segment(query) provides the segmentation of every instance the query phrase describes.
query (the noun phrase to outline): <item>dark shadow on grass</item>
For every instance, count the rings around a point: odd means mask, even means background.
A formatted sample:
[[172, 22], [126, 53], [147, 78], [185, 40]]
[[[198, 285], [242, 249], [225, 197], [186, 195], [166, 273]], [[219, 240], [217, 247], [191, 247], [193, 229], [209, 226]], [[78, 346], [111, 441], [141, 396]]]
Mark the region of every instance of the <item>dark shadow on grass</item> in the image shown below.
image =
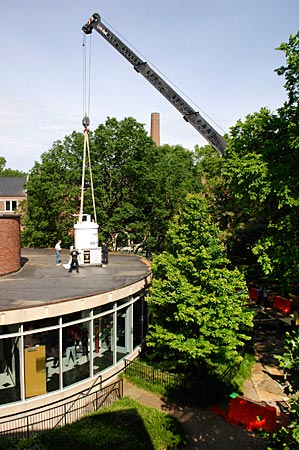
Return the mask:
[[[45, 431], [35, 435], [22, 443], [23, 447], [11, 447], [25, 449], [33, 448], [37, 450], [41, 449], [54, 450], [112, 450], [116, 449], [127, 450], [155, 450], [151, 439], [137, 410], [133, 409], [126, 409], [113, 412], [97, 413], [87, 416], [74, 423], [49, 431]], [[0, 439], [0, 450], [2, 449]], [[6, 450], [11, 448], [6, 446]]]

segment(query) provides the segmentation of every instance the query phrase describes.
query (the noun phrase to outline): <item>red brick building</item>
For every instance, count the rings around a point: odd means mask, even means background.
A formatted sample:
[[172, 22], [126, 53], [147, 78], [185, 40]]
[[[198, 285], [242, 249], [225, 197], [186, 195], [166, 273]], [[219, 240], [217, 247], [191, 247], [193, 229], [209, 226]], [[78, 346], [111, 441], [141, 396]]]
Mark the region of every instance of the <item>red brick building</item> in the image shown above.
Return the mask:
[[26, 197], [25, 185], [27, 181], [27, 177], [0, 177], [0, 214], [5, 213], [12, 214], [10, 213], [18, 212], [20, 204]]
[[0, 276], [14, 272], [20, 269], [20, 214], [18, 214], [20, 204], [26, 197], [25, 184], [27, 180], [27, 177], [0, 177], [0, 245], [1, 249], [0, 254]]

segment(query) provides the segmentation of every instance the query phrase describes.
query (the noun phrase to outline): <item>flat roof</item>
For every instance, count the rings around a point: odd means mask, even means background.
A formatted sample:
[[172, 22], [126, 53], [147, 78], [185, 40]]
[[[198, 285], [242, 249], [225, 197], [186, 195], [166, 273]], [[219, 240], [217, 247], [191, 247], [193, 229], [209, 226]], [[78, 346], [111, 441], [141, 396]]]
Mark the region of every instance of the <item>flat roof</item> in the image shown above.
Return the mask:
[[22, 267], [18, 272], [0, 277], [0, 311], [32, 307], [61, 301], [77, 299], [115, 290], [134, 283], [147, 277], [151, 272], [150, 263], [144, 258], [131, 254], [109, 253], [109, 263], [106, 267], [94, 266], [81, 266], [79, 274], [74, 271], [70, 274], [63, 264], [67, 264], [69, 257], [69, 249], [62, 249], [61, 254], [62, 265], [56, 266], [55, 262], [55, 251], [51, 249], [35, 249], [27, 248], [21, 250], [21, 257]]

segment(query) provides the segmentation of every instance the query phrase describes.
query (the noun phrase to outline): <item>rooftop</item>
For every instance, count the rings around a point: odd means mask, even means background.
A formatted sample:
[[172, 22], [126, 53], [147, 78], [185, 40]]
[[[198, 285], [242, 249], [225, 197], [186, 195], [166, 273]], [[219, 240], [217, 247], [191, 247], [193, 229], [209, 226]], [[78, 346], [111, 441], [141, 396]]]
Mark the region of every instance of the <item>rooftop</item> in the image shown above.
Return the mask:
[[27, 177], [0, 177], [0, 197], [10, 197], [14, 196], [17, 197], [21, 197], [25, 196], [26, 192], [24, 188], [24, 186], [27, 181]]
[[22, 267], [18, 272], [0, 278], [0, 311], [32, 307], [90, 296], [111, 291], [132, 284], [145, 278], [151, 273], [151, 268], [146, 259], [134, 255], [113, 253], [109, 255], [109, 263], [106, 267], [92, 266], [81, 266], [79, 274], [74, 271], [70, 274], [63, 264], [67, 264], [69, 257], [69, 250], [63, 249], [61, 253], [62, 265], [56, 266], [55, 262], [55, 253], [53, 249], [22, 249], [21, 255]]

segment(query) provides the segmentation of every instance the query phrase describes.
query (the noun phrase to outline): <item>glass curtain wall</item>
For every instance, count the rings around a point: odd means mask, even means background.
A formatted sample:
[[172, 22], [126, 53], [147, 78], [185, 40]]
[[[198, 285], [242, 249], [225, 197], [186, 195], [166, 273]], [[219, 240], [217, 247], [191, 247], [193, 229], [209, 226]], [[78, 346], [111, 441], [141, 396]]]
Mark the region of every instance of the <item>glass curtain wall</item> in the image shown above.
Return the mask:
[[59, 390], [90, 377], [98, 376], [102, 371], [112, 366], [131, 353], [135, 347], [141, 344], [145, 336], [146, 313], [142, 298], [128, 298], [86, 311], [79, 312], [51, 319], [43, 319], [29, 323], [4, 326], [0, 326], [0, 405], [27, 399]]

